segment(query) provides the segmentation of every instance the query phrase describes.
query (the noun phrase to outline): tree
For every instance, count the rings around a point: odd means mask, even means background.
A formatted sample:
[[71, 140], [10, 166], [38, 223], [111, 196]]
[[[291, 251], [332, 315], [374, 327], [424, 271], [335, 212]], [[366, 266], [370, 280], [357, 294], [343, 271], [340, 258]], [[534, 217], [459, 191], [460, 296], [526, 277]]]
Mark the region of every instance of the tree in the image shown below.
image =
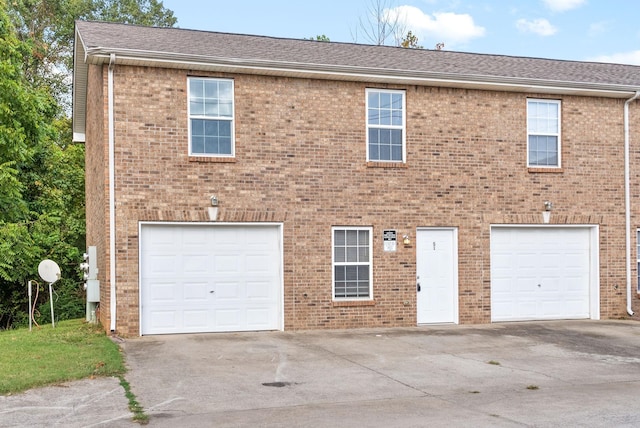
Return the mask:
[[402, 39], [400, 43], [400, 47], [406, 48], [419, 49], [423, 49], [423, 46], [419, 45], [418, 42], [418, 38], [411, 30], [407, 32], [406, 36]]
[[327, 36], [323, 34], [322, 35], [318, 35], [314, 37], [310, 37], [309, 39], [306, 40], [311, 40], [325, 42], [330, 42], [330, 38]]
[[177, 21], [172, 11], [164, 8], [162, 1], [154, 0], [11, 0], [9, 14], [17, 33], [19, 40], [31, 43], [32, 49], [23, 56], [26, 77], [37, 86], [48, 86], [66, 112], [70, 111], [71, 75], [73, 64], [72, 50], [74, 43], [75, 20], [95, 20], [164, 27], [173, 27]]
[[[26, 286], [27, 280], [38, 280], [37, 266], [45, 257], [54, 260], [61, 266], [62, 279], [56, 283], [56, 315], [61, 319], [75, 318], [84, 315], [84, 294], [78, 265], [85, 247], [84, 178], [84, 146], [72, 143], [71, 121], [68, 117], [75, 19], [96, 19], [148, 25], [173, 26], [177, 20], [157, 0], [13, 0], [0, 0], [0, 329], [27, 323], [28, 308]], [[47, 304], [48, 295], [42, 292], [37, 305]], [[40, 322], [47, 322], [51, 312], [44, 310]]]
[[355, 35], [352, 33], [355, 42], [358, 42], [358, 33], [360, 33], [367, 43], [378, 45], [386, 45], [391, 39], [396, 46], [400, 45], [402, 39], [402, 35], [405, 34], [405, 25], [404, 20], [399, 14], [391, 12], [393, 8], [393, 0], [370, 0], [364, 17], [359, 17], [358, 26], [355, 31]]

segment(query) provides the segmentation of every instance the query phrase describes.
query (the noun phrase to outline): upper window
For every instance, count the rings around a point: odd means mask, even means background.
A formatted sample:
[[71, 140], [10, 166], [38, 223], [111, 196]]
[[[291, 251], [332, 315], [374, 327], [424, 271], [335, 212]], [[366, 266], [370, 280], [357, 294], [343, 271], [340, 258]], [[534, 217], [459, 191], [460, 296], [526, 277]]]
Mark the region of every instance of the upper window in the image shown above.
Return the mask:
[[559, 100], [529, 99], [527, 103], [527, 126], [528, 148], [528, 167], [560, 167], [560, 108], [561, 104]]
[[189, 139], [190, 143], [189, 154], [197, 156], [234, 156], [234, 89], [233, 80], [208, 78], [188, 78], [188, 86], [189, 102], [188, 106], [189, 122]]
[[366, 89], [367, 101], [367, 112], [366, 116], [367, 132], [367, 161], [400, 162], [405, 162], [405, 92], [393, 90]]
[[371, 299], [372, 293], [372, 265], [371, 261], [372, 233], [371, 228], [354, 227], [350, 228], [342, 228], [334, 227], [333, 232], [333, 294], [335, 299]]

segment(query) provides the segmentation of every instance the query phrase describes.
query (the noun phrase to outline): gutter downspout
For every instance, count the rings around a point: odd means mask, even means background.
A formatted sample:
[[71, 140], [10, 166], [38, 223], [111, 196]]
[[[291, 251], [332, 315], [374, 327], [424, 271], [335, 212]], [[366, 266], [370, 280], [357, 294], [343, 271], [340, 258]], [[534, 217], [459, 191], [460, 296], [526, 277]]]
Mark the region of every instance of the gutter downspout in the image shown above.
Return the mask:
[[631, 209], [630, 196], [630, 154], [629, 117], [629, 107], [630, 103], [640, 97], [640, 91], [636, 91], [635, 95], [627, 100], [624, 105], [624, 158], [625, 200], [625, 215], [626, 237], [626, 276], [627, 312], [630, 316], [634, 314], [632, 309], [631, 276], [631, 222], [630, 213]]
[[108, 70], [108, 146], [109, 182], [109, 255], [110, 277], [110, 331], [115, 334], [116, 328], [116, 267], [115, 222], [115, 151], [114, 147], [115, 143], [114, 138], [114, 70], [116, 59], [116, 55], [111, 52]]

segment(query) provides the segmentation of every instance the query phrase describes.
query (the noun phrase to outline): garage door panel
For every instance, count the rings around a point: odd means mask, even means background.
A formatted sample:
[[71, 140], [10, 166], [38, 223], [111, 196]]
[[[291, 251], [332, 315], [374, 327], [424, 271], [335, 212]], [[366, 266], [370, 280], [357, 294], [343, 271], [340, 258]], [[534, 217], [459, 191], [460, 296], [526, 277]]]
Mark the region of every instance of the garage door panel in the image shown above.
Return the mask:
[[537, 227], [511, 228], [493, 227], [491, 234], [491, 301], [493, 321], [580, 318], [589, 318], [591, 266], [590, 228], [551, 228]]
[[198, 283], [188, 282], [183, 282], [183, 297], [185, 301], [196, 302], [205, 302], [208, 300], [209, 288], [209, 284], [205, 282]]
[[[281, 316], [281, 251], [279, 226], [175, 225], [170, 224], [150, 225], [141, 226], [141, 334], [220, 331], [273, 330], [279, 328]], [[249, 316], [248, 310], [256, 315]]]

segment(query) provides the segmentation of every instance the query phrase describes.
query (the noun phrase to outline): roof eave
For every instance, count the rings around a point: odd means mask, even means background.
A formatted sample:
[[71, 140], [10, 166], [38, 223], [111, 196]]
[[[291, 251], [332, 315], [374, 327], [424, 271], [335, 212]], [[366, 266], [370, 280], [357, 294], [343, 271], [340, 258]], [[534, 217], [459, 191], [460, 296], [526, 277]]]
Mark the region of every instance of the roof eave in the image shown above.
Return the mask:
[[535, 79], [442, 73], [423, 71], [418, 72], [395, 69], [341, 66], [322, 64], [314, 64], [251, 60], [236, 58], [221, 58], [161, 52], [98, 48], [87, 49], [88, 62], [99, 64], [108, 62], [111, 53], [115, 53], [118, 58], [118, 64], [154, 66], [204, 71], [213, 71], [237, 73], [325, 79], [330, 80], [363, 81], [375, 83], [390, 83], [460, 88], [560, 95], [573, 95], [618, 98], [628, 98], [639, 89], [632, 86]]
[[74, 48], [74, 55], [72, 95], [72, 121], [73, 141], [85, 143], [86, 113], [86, 101], [87, 89], [88, 67], [86, 60], [86, 50], [79, 31], [76, 29], [75, 33]]

